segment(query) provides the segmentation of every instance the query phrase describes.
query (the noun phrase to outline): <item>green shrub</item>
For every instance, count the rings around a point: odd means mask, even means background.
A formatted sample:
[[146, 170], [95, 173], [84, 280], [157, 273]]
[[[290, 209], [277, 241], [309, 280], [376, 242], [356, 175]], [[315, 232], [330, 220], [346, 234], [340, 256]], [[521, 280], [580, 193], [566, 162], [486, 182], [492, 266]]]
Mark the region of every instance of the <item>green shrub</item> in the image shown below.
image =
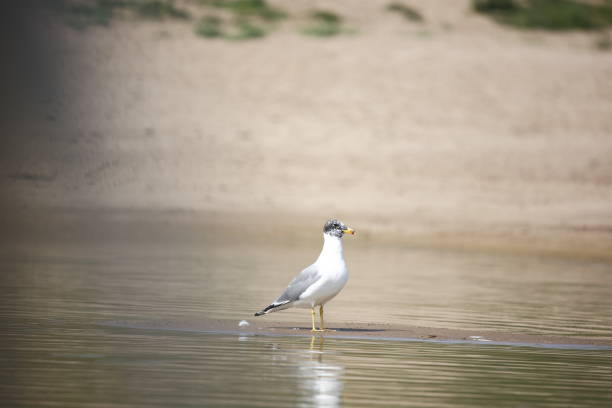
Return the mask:
[[266, 30], [253, 22], [247, 19], [238, 19], [235, 23], [236, 32], [234, 34], [226, 36], [226, 38], [236, 40], [242, 40], [258, 38], [266, 36]]
[[311, 18], [319, 22], [329, 24], [340, 24], [342, 20], [340, 16], [332, 12], [323, 10], [315, 10], [310, 13]]
[[168, 1], [150, 0], [151, 1], [137, 2], [132, 5], [136, 11], [140, 16], [151, 19], [162, 19], [167, 17], [181, 19], [187, 19], [190, 17], [189, 13], [176, 7], [172, 2]]
[[200, 3], [204, 5], [227, 9], [236, 15], [244, 17], [257, 17], [267, 21], [275, 21], [283, 19], [287, 17], [286, 13], [279, 9], [271, 6], [264, 0], [200, 0]]
[[214, 38], [222, 36], [222, 21], [219, 17], [213, 16], [204, 16], [197, 24], [195, 32], [200, 36], [210, 38]]
[[477, 11], [483, 13], [502, 12], [506, 12], [515, 10], [518, 8], [513, 0], [473, 0], [473, 8]]
[[94, 25], [109, 25], [115, 14], [115, 10], [120, 9], [130, 10], [138, 16], [144, 18], [160, 20], [159, 19], [167, 18], [187, 19], [191, 16], [187, 12], [174, 6], [173, 2], [169, 0], [98, 0], [86, 2], [76, 2], [59, 0], [57, 9], [66, 14], [68, 24], [74, 28], [81, 29]]
[[538, 28], [552, 30], [571, 30], [575, 29], [590, 30], [603, 28], [612, 25], [612, 5], [606, 4], [597, 5], [570, 0], [528, 0], [521, 2], [510, 0], [473, 0], [473, 8], [478, 12], [490, 15], [498, 22], [522, 28]]
[[323, 37], [327, 37], [337, 35], [342, 32], [342, 18], [338, 15], [332, 12], [323, 10], [315, 10], [310, 13], [310, 22], [308, 26], [303, 29], [303, 33], [309, 35]]
[[420, 12], [413, 8], [409, 6], [405, 5], [401, 3], [394, 2], [387, 5], [387, 10], [393, 12], [397, 13], [401, 15], [410, 21], [419, 22], [424, 21], [423, 17]]

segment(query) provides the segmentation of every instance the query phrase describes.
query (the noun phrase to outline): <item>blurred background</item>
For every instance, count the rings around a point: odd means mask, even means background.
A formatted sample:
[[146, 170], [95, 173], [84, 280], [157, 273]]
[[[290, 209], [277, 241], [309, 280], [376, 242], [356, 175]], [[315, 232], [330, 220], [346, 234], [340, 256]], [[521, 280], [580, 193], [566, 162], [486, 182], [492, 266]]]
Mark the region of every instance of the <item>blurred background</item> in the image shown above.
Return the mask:
[[[3, 406], [111, 407], [318, 406], [611, 406], [612, 340], [612, 1], [600, 0], [27, 0], [0, 4], [0, 288], [0, 314]], [[255, 319], [252, 314], [275, 299], [294, 275], [314, 260], [321, 247], [321, 228], [329, 217], [338, 217], [358, 232], [343, 241], [351, 277], [345, 289], [325, 308], [328, 327], [342, 327], [356, 339], [311, 337], [309, 311], [294, 309]], [[383, 340], [389, 330], [420, 329], [419, 339]], [[438, 342], [441, 329], [461, 330], [454, 344]], [[509, 339], [503, 346], [484, 343], [492, 331]], [[278, 337], [277, 327], [297, 329], [290, 337]], [[532, 335], [533, 343], [516, 343], [515, 334]], [[366, 330], [382, 336], [365, 340], [357, 336]]]
[[414, 1], [150, 0], [59, 0], [3, 5], [2, 124], [1, 178], [3, 228], [13, 241], [19, 236], [63, 233], [53, 222], [73, 223], [72, 234], [88, 231], [105, 219], [103, 233], [112, 233], [112, 220], [121, 217], [120, 225], [138, 218], [178, 226], [181, 222], [275, 239], [279, 229], [312, 235], [328, 217], [337, 216], [363, 233], [361, 242], [387, 242], [552, 252], [610, 258], [612, 251], [612, 63], [610, 1]]

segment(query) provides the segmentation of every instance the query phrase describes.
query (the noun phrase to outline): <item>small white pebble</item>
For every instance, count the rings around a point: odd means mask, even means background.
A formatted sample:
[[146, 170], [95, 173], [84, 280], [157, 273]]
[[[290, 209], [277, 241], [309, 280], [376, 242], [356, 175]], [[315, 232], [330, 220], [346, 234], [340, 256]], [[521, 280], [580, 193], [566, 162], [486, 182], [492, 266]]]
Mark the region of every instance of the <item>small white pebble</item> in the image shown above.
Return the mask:
[[241, 320], [238, 324], [239, 327], [243, 327], [251, 325], [250, 324], [249, 322], [245, 320]]
[[468, 337], [472, 340], [483, 341], [492, 341], [481, 336], [470, 336]]

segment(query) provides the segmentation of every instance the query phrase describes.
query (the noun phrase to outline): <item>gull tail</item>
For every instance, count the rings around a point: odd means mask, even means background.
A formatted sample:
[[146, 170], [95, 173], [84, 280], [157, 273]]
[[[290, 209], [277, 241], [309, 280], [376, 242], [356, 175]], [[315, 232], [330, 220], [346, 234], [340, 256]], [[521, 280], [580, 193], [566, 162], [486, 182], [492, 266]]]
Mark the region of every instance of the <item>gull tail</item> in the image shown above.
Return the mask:
[[277, 302], [271, 304], [260, 311], [255, 313], [254, 316], [259, 316], [270, 313], [275, 311], [285, 309], [283, 308], [286, 308], [281, 306], [285, 306], [290, 302], [288, 301], [283, 301], [285, 302], [281, 302], [277, 303]]

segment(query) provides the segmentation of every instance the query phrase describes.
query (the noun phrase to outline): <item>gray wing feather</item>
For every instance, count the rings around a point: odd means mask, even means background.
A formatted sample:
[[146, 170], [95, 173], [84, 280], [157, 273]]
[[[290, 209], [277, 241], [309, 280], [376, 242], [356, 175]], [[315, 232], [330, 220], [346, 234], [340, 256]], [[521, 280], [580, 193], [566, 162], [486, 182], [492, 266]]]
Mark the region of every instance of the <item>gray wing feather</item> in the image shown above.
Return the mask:
[[302, 293], [305, 291], [321, 277], [316, 266], [313, 264], [302, 271], [292, 280], [281, 296], [277, 299], [275, 303], [286, 302], [292, 302], [298, 300]]

